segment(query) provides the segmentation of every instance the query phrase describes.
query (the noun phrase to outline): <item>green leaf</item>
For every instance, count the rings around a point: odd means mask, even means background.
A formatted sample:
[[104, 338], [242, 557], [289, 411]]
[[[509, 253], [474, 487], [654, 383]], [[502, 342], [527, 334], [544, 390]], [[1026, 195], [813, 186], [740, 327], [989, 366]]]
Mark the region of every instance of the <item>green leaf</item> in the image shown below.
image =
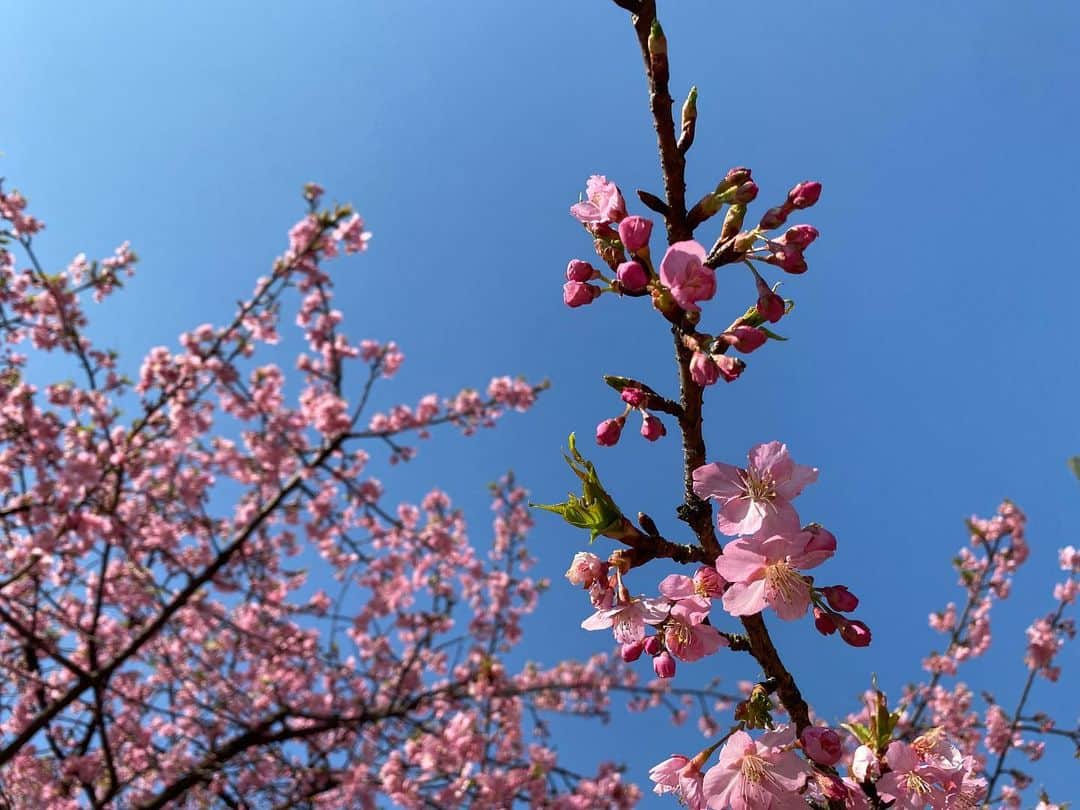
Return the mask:
[[573, 472], [582, 481], [582, 493], [580, 497], [570, 493], [565, 502], [554, 504], [530, 504], [530, 506], [560, 515], [570, 525], [590, 531], [590, 544], [601, 534], [617, 535], [616, 530], [625, 522], [622, 513], [600, 482], [593, 465], [581, 455], [576, 446], [576, 437], [571, 433], [568, 442], [570, 454], [563, 456]]
[[861, 744], [866, 745], [873, 739], [873, 735], [869, 728], [862, 724], [858, 723], [841, 723], [840, 725], [851, 733], [859, 740]]

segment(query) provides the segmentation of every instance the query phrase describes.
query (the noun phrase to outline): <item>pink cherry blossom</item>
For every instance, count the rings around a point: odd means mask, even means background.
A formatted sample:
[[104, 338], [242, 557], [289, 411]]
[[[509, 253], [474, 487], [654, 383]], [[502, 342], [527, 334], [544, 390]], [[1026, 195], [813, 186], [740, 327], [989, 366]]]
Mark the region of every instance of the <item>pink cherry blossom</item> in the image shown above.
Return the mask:
[[608, 563], [596, 555], [589, 552], [577, 552], [574, 557], [570, 566], [565, 575], [571, 584], [581, 586], [587, 589], [597, 582], [601, 582], [607, 577]]
[[814, 559], [808, 560], [802, 555], [810, 538], [807, 532], [798, 532], [788, 535], [774, 535], [765, 539], [756, 537], [744, 538], [728, 543], [716, 563], [717, 572], [731, 583], [723, 597], [723, 604], [726, 611], [735, 616], [751, 615], [771, 606], [780, 618], [787, 620], [798, 619], [805, 614], [811, 602], [811, 586], [798, 571], [814, 567], [818, 564]]
[[622, 644], [640, 641], [645, 637], [645, 624], [655, 625], [660, 624], [667, 616], [671, 604], [664, 600], [641, 597], [632, 599], [610, 608], [597, 610], [594, 614], [583, 621], [581, 627], [587, 630], [613, 629], [615, 640]]
[[626, 216], [626, 208], [624, 200], [617, 186], [602, 175], [593, 175], [588, 179], [586, 187], [586, 199], [572, 206], [570, 210], [571, 215], [584, 224], [593, 223], [602, 224], [619, 221]]
[[694, 493], [703, 498], [713, 498], [719, 502], [717, 521], [718, 530], [729, 536], [762, 533], [792, 532], [798, 529], [798, 516], [790, 502], [809, 484], [817, 480], [818, 469], [794, 463], [790, 458], [786, 445], [776, 441], [756, 445], [748, 454], [749, 465], [744, 469], [716, 462], [699, 467], [693, 474]]
[[807, 756], [821, 765], [830, 766], [837, 764], [843, 755], [843, 745], [840, 735], [830, 728], [819, 726], [809, 726], [803, 730], [800, 738]]
[[671, 608], [669, 616], [664, 626], [664, 644], [675, 658], [691, 663], [714, 653], [723, 646], [727, 646], [728, 642], [714, 627], [702, 623], [708, 612], [703, 613], [687, 599], [677, 603]]
[[807, 766], [794, 752], [760, 744], [744, 731], [735, 731], [719, 753], [719, 761], [705, 773], [703, 788], [707, 801], [707, 806], [713, 810], [785, 810], [805, 807], [805, 801], [797, 794], [807, 778]]
[[707, 615], [713, 598], [721, 597], [726, 582], [713, 567], [703, 566], [696, 571], [692, 577], [676, 574], [665, 577], [659, 584], [660, 593], [668, 599], [676, 603], [684, 601], [701, 610]]
[[660, 277], [662, 282], [671, 292], [672, 296], [682, 309], [692, 312], [701, 311], [696, 302], [711, 299], [716, 291], [715, 271], [703, 264], [706, 257], [706, 249], [695, 241], [689, 240], [671, 244], [661, 262]]
[[657, 795], [672, 794], [689, 810], [703, 810], [707, 807], [703, 789], [703, 775], [698, 762], [700, 756], [693, 759], [680, 755], [675, 754], [649, 770], [649, 777], [655, 784], [653, 790]]

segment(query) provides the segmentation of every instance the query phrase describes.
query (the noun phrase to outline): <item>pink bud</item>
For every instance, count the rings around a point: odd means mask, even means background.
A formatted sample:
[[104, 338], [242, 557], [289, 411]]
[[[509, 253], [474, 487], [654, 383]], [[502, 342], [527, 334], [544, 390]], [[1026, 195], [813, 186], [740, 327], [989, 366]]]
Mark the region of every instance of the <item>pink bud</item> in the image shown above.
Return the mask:
[[624, 643], [621, 647], [620, 654], [623, 661], [629, 663], [639, 659], [644, 649], [644, 642], [639, 640], [634, 642]]
[[833, 614], [816, 606], [813, 608], [815, 628], [823, 635], [830, 635], [837, 631], [837, 625]]
[[813, 206], [818, 200], [820, 196], [822, 187], [820, 183], [815, 181], [803, 181], [792, 188], [788, 194], [788, 201], [792, 207], [799, 209], [804, 209]]
[[653, 658], [653, 666], [655, 674], [660, 678], [667, 679], [674, 677], [676, 666], [675, 660], [668, 652], [664, 651], [657, 656]]
[[752, 175], [751, 169], [744, 167], [734, 167], [728, 171], [724, 179], [724, 184], [729, 186], [740, 185], [751, 179]]
[[569, 262], [566, 273], [566, 276], [569, 281], [580, 282], [586, 282], [592, 279], [596, 273], [595, 269], [589, 262], [578, 259], [574, 259]]
[[809, 269], [801, 250], [793, 246], [773, 251], [770, 256], [763, 259], [765, 262], [779, 267], [790, 274], [803, 274]]
[[634, 388], [624, 388], [620, 394], [622, 401], [634, 408], [639, 408], [645, 405], [648, 398], [647, 394], [642, 390]]
[[720, 369], [710, 355], [703, 352], [694, 352], [690, 362], [690, 371], [693, 382], [700, 386], [708, 386], [716, 383], [720, 375]]
[[840, 627], [840, 634], [845, 642], [854, 647], [867, 647], [871, 642], [871, 632], [867, 626], [862, 622], [857, 620], [850, 620], [843, 623]]
[[746, 367], [744, 362], [736, 358], [732, 358], [725, 355], [712, 355], [712, 358], [725, 382], [731, 382], [738, 378]]
[[787, 230], [782, 238], [783, 243], [794, 247], [802, 251], [818, 238], [819, 234], [818, 230], [812, 226], [807, 224], [802, 224], [793, 226]]
[[650, 441], [655, 441], [666, 434], [666, 429], [661, 420], [650, 414], [647, 413], [643, 415], [643, 419], [640, 431], [642, 436]]
[[843, 747], [841, 737], [830, 728], [817, 726], [809, 726], [803, 730], [800, 738], [807, 756], [819, 764], [826, 766], [833, 766], [839, 762], [843, 754]]
[[834, 610], [842, 612], [849, 612], [855, 610], [859, 603], [858, 598], [848, 590], [847, 586], [831, 586], [820, 589], [823, 595]]
[[571, 308], [576, 308], [591, 303], [601, 292], [600, 288], [594, 285], [573, 281], [569, 281], [564, 284], [564, 303]]
[[628, 261], [620, 264], [617, 269], [617, 278], [624, 289], [629, 292], [637, 292], [645, 289], [648, 283], [648, 274], [642, 265], [635, 261]]
[[719, 337], [732, 346], [738, 351], [744, 353], [750, 353], [763, 345], [768, 340], [765, 332], [759, 328], [743, 325], [739, 325]]
[[821, 525], [813, 524], [806, 527], [805, 531], [811, 534], [811, 538], [804, 549], [803, 554], [809, 554], [820, 555], [819, 564], [836, 552], [837, 544], [835, 536]]
[[762, 217], [759, 223], [759, 228], [766, 230], [772, 230], [782, 226], [785, 222], [791, 210], [790, 205], [786, 204], [768, 209]]
[[643, 217], [634, 215], [626, 217], [619, 222], [618, 231], [619, 237], [627, 251], [635, 253], [647, 247], [649, 242], [653, 225], [651, 221]]
[[614, 446], [619, 440], [623, 426], [625, 422], [625, 417], [619, 417], [605, 420], [598, 425], [596, 431], [596, 440], [599, 445], [604, 446]]
[[658, 656], [662, 650], [661, 642], [659, 637], [655, 635], [647, 636], [644, 641], [644, 651], [651, 656]]
[[734, 202], [737, 204], [747, 204], [756, 199], [759, 189], [756, 183], [751, 179], [739, 185], [734, 195]]

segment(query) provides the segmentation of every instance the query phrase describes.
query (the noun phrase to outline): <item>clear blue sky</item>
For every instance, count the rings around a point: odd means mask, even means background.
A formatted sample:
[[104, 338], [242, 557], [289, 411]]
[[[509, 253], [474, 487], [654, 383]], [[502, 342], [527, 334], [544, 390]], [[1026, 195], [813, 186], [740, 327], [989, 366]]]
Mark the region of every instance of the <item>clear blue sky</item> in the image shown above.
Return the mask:
[[[571, 429], [585, 435], [618, 408], [600, 374], [639, 374], [661, 391], [675, 392], [667, 332], [642, 301], [603, 300], [586, 310], [568, 311], [559, 298], [565, 264], [590, 248], [566, 210], [591, 172], [605, 173], [624, 187], [661, 190], [639, 56], [626, 15], [607, 0], [255, 3], [13, 3], [4, 11], [5, 91], [0, 168], [50, 226], [38, 243], [56, 267], [79, 251], [102, 256], [129, 238], [142, 258], [141, 273], [109, 306], [96, 334], [122, 349], [132, 371], [146, 347], [169, 342], [193, 324], [224, 319], [274, 258], [300, 209], [299, 186], [317, 179], [333, 198], [355, 202], [375, 235], [368, 255], [341, 265], [341, 300], [351, 335], [397, 339], [409, 360], [383, 402], [482, 384], [494, 373], [520, 373], [554, 382], [536, 410], [472, 441], [444, 435], [392, 481], [391, 493], [412, 499], [436, 482], [472, 508], [475, 535], [485, 532], [484, 483], [511, 466], [539, 500], [558, 500], [572, 484], [559, 453]], [[820, 178], [826, 191], [809, 218], [823, 233], [810, 252], [811, 271], [784, 287], [798, 309], [780, 325], [791, 341], [754, 354], [741, 381], [709, 391], [707, 434], [712, 459], [737, 462], [752, 443], [779, 438], [823, 474], [799, 503], [801, 515], [833, 528], [841, 550], [818, 580], [848, 583], [864, 600], [859, 614], [875, 629], [875, 645], [860, 652], [814, 634], [809, 622], [777, 629], [778, 644], [810, 698], [826, 718], [849, 710], [874, 671], [893, 695], [938, 639], [926, 626], [926, 614], [959, 597], [948, 561], [966, 538], [961, 519], [1010, 497], [1028, 511], [1032, 557], [995, 619], [996, 646], [986, 660], [967, 667], [967, 679], [1011, 705], [1023, 674], [1024, 627], [1048, 609], [1056, 548], [1079, 540], [1080, 488], [1064, 464], [1080, 447], [1074, 302], [1080, 297], [1072, 240], [1080, 164], [1077, 152], [1080, 10], [1071, 2], [881, 3], [782, 0], [767, 5], [670, 0], [660, 5], [671, 49], [674, 93], [700, 87], [698, 135], [688, 170], [691, 196], [709, 189], [730, 165], [750, 165], [769, 205], [797, 179]], [[677, 533], [678, 451], [672, 438], [649, 447], [632, 435], [616, 449], [590, 451], [624, 509], [649, 511], [668, 533]], [[609, 639], [577, 629], [587, 606], [558, 579], [584, 538], [542, 515], [533, 545], [556, 590], [532, 622], [531, 656], [587, 655]], [[695, 751], [702, 738], [654, 716], [596, 728], [564, 749], [589, 761], [599, 753], [628, 762], [635, 778], [673, 750]], [[731, 273], [708, 311], [718, 330], [752, 295], [741, 273]], [[1069, 798], [1071, 752], [1053, 740], [1041, 772], [1058, 799]], [[1071, 723], [1080, 710], [1076, 689], [1040, 687], [1032, 705]], [[707, 659], [731, 684], [756, 673], [735, 655]], [[1080, 659], [1073, 647], [1062, 656], [1065, 683], [1075, 679]]]

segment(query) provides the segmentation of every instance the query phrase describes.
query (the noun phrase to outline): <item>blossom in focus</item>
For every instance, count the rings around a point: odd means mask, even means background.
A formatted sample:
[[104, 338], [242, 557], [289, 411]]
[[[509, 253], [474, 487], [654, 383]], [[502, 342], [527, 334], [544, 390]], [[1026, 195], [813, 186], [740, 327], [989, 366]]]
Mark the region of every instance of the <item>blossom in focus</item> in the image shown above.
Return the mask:
[[670, 604], [664, 600], [641, 597], [633, 599], [611, 608], [597, 610], [594, 614], [583, 621], [581, 627], [587, 630], [596, 630], [612, 628], [615, 640], [622, 644], [643, 640], [645, 633], [645, 624], [658, 625], [667, 617]]
[[729, 738], [720, 752], [718, 762], [705, 773], [703, 785], [708, 807], [714, 810], [786, 810], [790, 808], [805, 808], [805, 802], [798, 793], [806, 777], [807, 768], [804, 762], [791, 751], [757, 742], [744, 731], [737, 731]]
[[694, 492], [701, 498], [714, 498], [719, 504], [717, 527], [724, 535], [733, 536], [759, 533], [773, 534], [798, 530], [798, 516], [790, 502], [809, 484], [817, 480], [818, 469], [794, 463], [790, 457], [786, 445], [777, 441], [757, 445], [749, 451], [747, 468], [738, 468], [728, 464], [714, 462], [698, 468], [693, 473]]
[[672, 243], [663, 257], [660, 269], [660, 280], [671, 292], [672, 296], [682, 309], [692, 312], [701, 311], [696, 302], [711, 299], [716, 291], [715, 271], [703, 265], [706, 255], [706, 249], [694, 240]]
[[588, 180], [586, 186], [586, 199], [570, 207], [570, 214], [584, 224], [593, 223], [601, 224], [619, 221], [626, 216], [625, 202], [617, 186], [603, 175], [593, 175]]
[[789, 535], [774, 535], [764, 540], [758, 537], [744, 538], [728, 543], [716, 563], [717, 572], [731, 583], [723, 597], [724, 610], [735, 616], [746, 616], [759, 612], [767, 606], [772, 607], [781, 619], [794, 620], [804, 616], [811, 603], [811, 586], [798, 571], [815, 567], [819, 562], [802, 556], [810, 537], [808, 532], [797, 532]]

